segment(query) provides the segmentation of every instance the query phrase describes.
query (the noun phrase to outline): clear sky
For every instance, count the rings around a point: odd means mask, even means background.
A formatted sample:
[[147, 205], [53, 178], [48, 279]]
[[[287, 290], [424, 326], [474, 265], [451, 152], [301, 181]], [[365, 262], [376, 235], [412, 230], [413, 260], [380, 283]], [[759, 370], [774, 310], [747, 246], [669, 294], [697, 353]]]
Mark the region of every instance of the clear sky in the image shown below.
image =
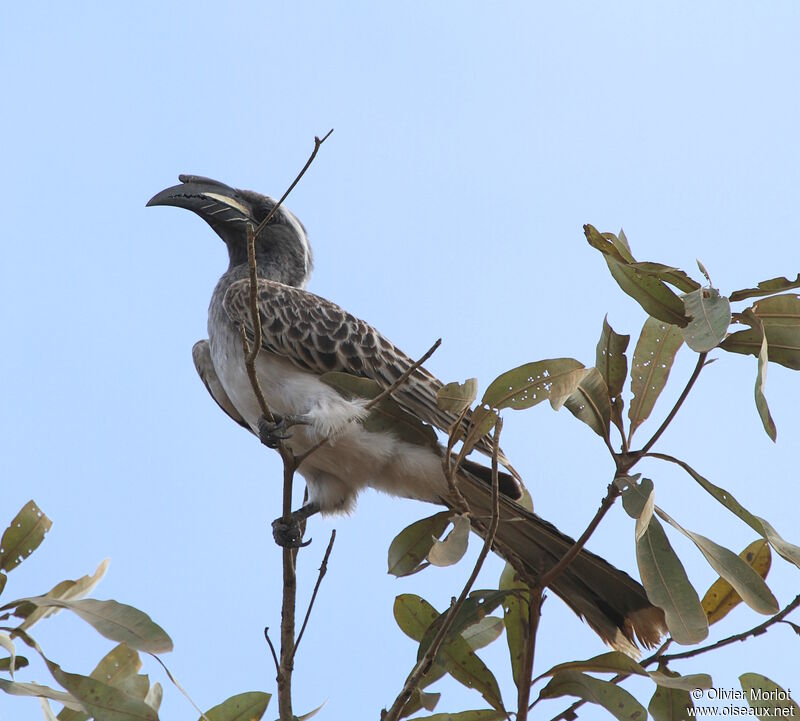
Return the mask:
[[[280, 556], [268, 524], [280, 511], [279, 459], [219, 412], [194, 373], [190, 347], [205, 336], [207, 299], [227, 262], [223, 245], [201, 220], [175, 208], [145, 208], [146, 201], [186, 171], [279, 196], [301, 167], [317, 136], [336, 128], [288, 204], [308, 228], [317, 259], [310, 289], [371, 322], [413, 357], [444, 338], [428, 367], [445, 381], [475, 376], [484, 388], [497, 374], [528, 360], [571, 355], [591, 365], [605, 313], [617, 331], [637, 335], [645, 314], [616, 288], [600, 256], [583, 240], [582, 224], [625, 231], [638, 258], [680, 265], [695, 276], [699, 257], [723, 293], [798, 270], [796, 224], [800, 163], [797, 35], [800, 15], [796, 2], [455, 3], [145, 2], [133, 3], [11, 3], [0, 14], [3, 110], [0, 114], [4, 256], [0, 269], [4, 396], [0, 418], [3, 525], [31, 497], [55, 522], [43, 546], [10, 576], [5, 598], [42, 593], [63, 578], [77, 578], [110, 556], [110, 571], [95, 593], [143, 608], [171, 634], [177, 649], [163, 659], [203, 709], [246, 689], [274, 691], [274, 669], [261, 631], [279, 626]], [[300, 605], [309, 596], [330, 529], [337, 528], [337, 544], [295, 667], [296, 713], [329, 702], [320, 718], [373, 718], [394, 699], [417, 651], [391, 618], [394, 595], [419, 592], [442, 610], [469, 574], [467, 564], [399, 580], [386, 575], [386, 549], [399, 529], [436, 509], [368, 493], [352, 517], [310, 521], [313, 543], [299, 558]], [[753, 402], [755, 359], [719, 353], [659, 447], [683, 457], [797, 544], [800, 376], [771, 365], [766, 393], [778, 428], [777, 446], [762, 431]], [[537, 511], [574, 535], [582, 532], [613, 473], [602, 442], [570, 414], [543, 407], [505, 417], [504, 448], [529, 484]], [[719, 688], [738, 688], [738, 674], [756, 670], [791, 688], [799, 687], [796, 637], [782, 625], [758, 639], [674, 667], [681, 672], [710, 671]], [[684, 525], [740, 551], [755, 535], [672, 467], [641, 467], [655, 482], [658, 503]], [[601, 653], [603, 644], [553, 596], [545, 604], [535, 667]], [[43, 648], [67, 670], [88, 673], [111, 644], [63, 612], [35, 629]], [[589, 546], [634, 572], [633, 521], [615, 507]], [[162, 719], [194, 719], [197, 715], [150, 659], [145, 669], [166, 688]], [[716, 576], [685, 538], [671, 536], [701, 594]], [[775, 557], [769, 583], [783, 606], [798, 592], [800, 572]], [[694, 355], [684, 349], [649, 429], [654, 429], [692, 370]], [[439, 712], [484, 706], [478, 694], [442, 681]], [[710, 631], [712, 640], [759, 623], [762, 617], [741, 607]], [[1, 721], [41, 718], [36, 701], [2, 698]], [[484, 655], [493, 667], [506, 662], [501, 640]], [[557, 700], [539, 712], [547, 719], [567, 705]], [[19, 677], [50, 683], [45, 668]], [[491, 562], [484, 583], [494, 583], [502, 565]]]

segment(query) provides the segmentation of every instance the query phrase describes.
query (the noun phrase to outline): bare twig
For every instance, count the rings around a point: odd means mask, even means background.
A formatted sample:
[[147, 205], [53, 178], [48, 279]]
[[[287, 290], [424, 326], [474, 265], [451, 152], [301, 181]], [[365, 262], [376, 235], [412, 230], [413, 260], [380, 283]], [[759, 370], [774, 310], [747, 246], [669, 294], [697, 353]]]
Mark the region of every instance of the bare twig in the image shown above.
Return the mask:
[[282, 204], [298, 183], [310, 166], [314, 159], [320, 147], [332, 133], [334, 129], [330, 129], [321, 139], [315, 136], [314, 141], [314, 148], [306, 163], [294, 180], [270, 212], [258, 226], [255, 231], [256, 238], [266, 226], [278, 210]]
[[378, 395], [370, 400], [363, 408], [368, 411], [377, 405], [392, 393], [408, 379], [423, 363], [429, 359], [442, 343], [442, 339], [438, 338], [435, 342], [424, 355], [416, 361], [395, 381]]
[[264, 635], [269, 647], [274, 663], [276, 670], [276, 674], [280, 674], [280, 664], [277, 655], [276, 651], [269, 635], [269, 627], [264, 627]]
[[305, 616], [295, 643], [294, 653], [296, 653], [306, 628], [316, 597], [322, 581], [327, 571], [327, 565], [335, 539], [336, 533], [335, 528], [331, 532], [330, 540], [322, 560], [317, 581], [313, 590]]
[[701, 352], [698, 356], [696, 366], [685, 387], [672, 409], [660, 426], [653, 435], [638, 452], [631, 454], [637, 459], [647, 453], [658, 440], [677, 414], [699, 376], [705, 363], [708, 352]]
[[[440, 337], [425, 354], [416, 361], [393, 383], [385, 389], [378, 395], [365, 404], [364, 410], [368, 411], [382, 401], [397, 389], [401, 385], [406, 382], [413, 372], [429, 359], [442, 342]], [[299, 467], [310, 455], [329, 442], [329, 438], [325, 437], [310, 448], [295, 458], [297, 467]]]
[[671, 654], [662, 656], [661, 660], [665, 662], [675, 660], [690, 658], [731, 644], [740, 641], [763, 634], [774, 624], [781, 621], [790, 613], [800, 606], [800, 595], [798, 595], [782, 610], [762, 623], [744, 632], [730, 636], [715, 643], [702, 647], [679, 653]]
[[608, 487], [607, 495], [603, 499], [597, 512], [581, 536], [551, 569], [541, 576], [536, 585], [544, 589], [570, 564], [583, 548], [621, 492], [617, 485], [612, 482]]
[[459, 611], [476, 580], [479, 573], [492, 546], [499, 522], [499, 480], [498, 467], [499, 439], [502, 426], [502, 419], [498, 418], [495, 426], [492, 462], [492, 517], [484, 539], [484, 543], [472, 571], [459, 596], [451, 605], [446, 613], [441, 625], [430, 645], [407, 678], [403, 688], [388, 711], [381, 715], [381, 721], [397, 721], [411, 696], [425, 674], [430, 670]]

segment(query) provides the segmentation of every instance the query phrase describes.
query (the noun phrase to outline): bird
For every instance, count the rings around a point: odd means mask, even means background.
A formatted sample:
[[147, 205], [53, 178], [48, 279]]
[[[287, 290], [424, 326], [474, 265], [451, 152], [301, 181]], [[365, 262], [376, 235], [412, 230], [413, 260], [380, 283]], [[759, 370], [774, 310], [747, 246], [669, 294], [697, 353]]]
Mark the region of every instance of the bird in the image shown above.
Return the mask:
[[[314, 264], [306, 229], [296, 216], [270, 196], [235, 188], [207, 177], [181, 174], [178, 183], [152, 196], [147, 206], [171, 206], [190, 210], [204, 220], [226, 245], [230, 263], [212, 293], [208, 314], [208, 339], [195, 343], [192, 356], [199, 376], [215, 402], [234, 421], [274, 448], [282, 442], [297, 457], [318, 445], [297, 468], [307, 484], [308, 502], [292, 514], [290, 529], [276, 520], [275, 539], [284, 545], [299, 545], [298, 523], [316, 513], [331, 514], [351, 512], [361, 491], [369, 487], [393, 495], [457, 508], [443, 468], [444, 449], [431, 429], [449, 433], [459, 418], [437, 405], [437, 393], [444, 385], [421, 365], [391, 391], [392, 402], [431, 432], [414, 439], [381, 424], [370, 424], [366, 398], [344, 392], [325, 380], [333, 372], [368, 381], [380, 389], [388, 389], [415, 365], [412, 359], [370, 325], [330, 301], [305, 290]], [[664, 611], [650, 603], [643, 587], [628, 574], [584, 548], [552, 582], [549, 587], [611, 647], [634, 656], [638, 653], [637, 643], [651, 649], [666, 633]], [[574, 544], [573, 539], [518, 503], [522, 494], [521, 480], [500, 449], [497, 458], [510, 470], [498, 472], [499, 521], [492, 547], [531, 583], [556, 564]], [[456, 472], [458, 489], [468, 504], [472, 530], [485, 536], [493, 505], [491, 469], [475, 460], [465, 459]], [[257, 269], [257, 302], [262, 337], [255, 370], [272, 419], [265, 418], [246, 371], [243, 335], [252, 343], [256, 332], [251, 314], [247, 237], [248, 227], [257, 228], [272, 212], [272, 216], [254, 240]], [[488, 434], [478, 440], [475, 449], [490, 456], [495, 443]], [[465, 429], [471, 422], [471, 411], [461, 421]]]

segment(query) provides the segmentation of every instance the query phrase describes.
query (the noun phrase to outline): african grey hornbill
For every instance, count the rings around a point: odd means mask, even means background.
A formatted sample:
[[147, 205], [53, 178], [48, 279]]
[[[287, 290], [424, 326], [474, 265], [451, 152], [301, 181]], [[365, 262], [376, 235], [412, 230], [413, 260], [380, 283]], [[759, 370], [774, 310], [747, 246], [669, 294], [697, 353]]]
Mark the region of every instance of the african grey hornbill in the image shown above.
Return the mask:
[[[264, 419], [245, 370], [242, 329], [252, 341], [254, 329], [250, 312], [246, 230], [249, 223], [257, 226], [277, 204], [272, 198], [203, 177], [180, 175], [180, 184], [156, 194], [147, 205], [168, 205], [190, 209], [208, 223], [227, 245], [230, 263], [213, 292], [209, 309], [208, 340], [199, 341], [192, 350], [198, 373], [215, 401], [234, 420], [263, 439], [284, 436], [286, 445], [298, 455], [325, 438], [332, 439], [306, 458], [298, 469], [307, 482], [309, 502], [296, 517], [352, 510], [359, 492], [367, 486], [398, 496], [448, 505], [449, 491], [442, 465], [443, 448], [435, 443], [415, 444], [390, 431], [370, 431], [361, 423], [366, 415], [363, 400], [346, 396], [319, 379], [323, 373], [338, 371], [373, 380], [386, 389], [414, 362], [373, 328], [333, 303], [304, 290], [312, 267], [312, 255], [304, 226], [282, 205], [255, 241], [258, 272], [258, 302], [263, 338], [256, 371], [269, 409], [280, 422], [271, 426]], [[584, 549], [550, 587], [609, 644], [621, 650], [633, 651], [635, 638], [648, 647], [657, 643], [665, 631], [663, 612], [650, 604], [641, 585], [600, 557]], [[513, 475], [501, 474], [501, 521], [495, 537], [495, 549], [534, 578], [552, 567], [574, 543], [571, 538], [516, 503], [522, 492]], [[393, 392], [393, 399], [404, 411], [445, 432], [457, 419], [436, 404], [441, 382], [421, 367]], [[458, 486], [470, 506], [474, 530], [480, 533], [491, 513], [490, 469], [469, 460], [458, 471]], [[492, 442], [487, 436], [476, 449], [491, 454]]]

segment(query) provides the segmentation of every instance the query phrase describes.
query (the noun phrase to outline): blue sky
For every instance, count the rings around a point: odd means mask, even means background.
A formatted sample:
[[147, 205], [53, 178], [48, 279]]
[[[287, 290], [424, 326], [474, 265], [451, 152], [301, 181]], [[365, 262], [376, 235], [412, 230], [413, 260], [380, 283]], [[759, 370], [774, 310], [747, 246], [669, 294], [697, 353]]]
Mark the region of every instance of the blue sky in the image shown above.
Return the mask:
[[[693, 274], [699, 257], [723, 293], [798, 270], [795, 217], [800, 182], [796, 37], [800, 12], [793, 2], [563, 3], [154, 3], [16, 4], [1, 11], [0, 33], [5, 108], [0, 117], [5, 251], [0, 283], [4, 347], [0, 367], [5, 386], [0, 422], [3, 453], [3, 524], [31, 497], [55, 522], [43, 546], [10, 577], [5, 597], [42, 593], [63, 578], [77, 578], [111, 556], [110, 571], [94, 595], [130, 603], [146, 611], [171, 634], [177, 649], [164, 660], [203, 709], [243, 690], [274, 690], [274, 670], [261, 631], [279, 624], [280, 557], [268, 524], [280, 511], [279, 459], [219, 412], [195, 375], [189, 350], [205, 332], [207, 300], [226, 263], [223, 245], [200, 219], [174, 209], [144, 209], [145, 201], [186, 171], [279, 196], [303, 164], [316, 136], [336, 128], [288, 204], [308, 227], [317, 262], [310, 289], [370, 321], [413, 357], [444, 338], [428, 367], [446, 381], [476, 376], [483, 388], [499, 373], [528, 360], [569, 355], [591, 364], [605, 313], [616, 330], [637, 336], [645, 314], [617, 289], [602, 260], [583, 240], [582, 224], [626, 232], [637, 257], [678, 265]], [[442, 609], [469, 574], [465, 565], [397, 580], [386, 575], [386, 548], [399, 529], [435, 509], [370, 493], [352, 517], [310, 522], [314, 544], [300, 557], [300, 600], [309, 596], [330, 528], [337, 528], [337, 543], [295, 671], [297, 713], [329, 700], [322, 718], [371, 717], [392, 701], [417, 651], [392, 622], [393, 597], [417, 592]], [[708, 369], [659, 448], [683, 457], [796, 543], [799, 381], [789, 370], [772, 365], [766, 392], [780, 434], [774, 446], [762, 431], [753, 403], [754, 359], [715, 353], [721, 359]], [[530, 487], [538, 512], [578, 535], [593, 514], [613, 471], [599, 439], [569, 414], [542, 407], [505, 417], [504, 448]], [[795, 638], [784, 625], [753, 641], [674, 667], [682, 672], [711, 671], [718, 688], [736, 687], [739, 673], [758, 671], [789, 687], [797, 686]], [[754, 534], [672, 468], [647, 466], [660, 505], [684, 525], [739, 551]], [[596, 636], [552, 596], [545, 604], [536, 668], [604, 651]], [[39, 643], [68, 670], [87, 673], [110, 646], [64, 612], [37, 627]], [[619, 507], [614, 509], [589, 546], [628, 570], [635, 569], [632, 522]], [[685, 538], [671, 536], [701, 594], [716, 576]], [[194, 719], [197, 715], [152, 662], [145, 670], [167, 687], [162, 719]], [[798, 571], [775, 558], [769, 582], [782, 606], [798, 593]], [[684, 349], [653, 421], [660, 421], [695, 362]], [[443, 681], [441, 711], [482, 706], [479, 695]], [[756, 624], [761, 617], [742, 607], [712, 629], [712, 640]], [[2, 697], [0, 719], [40, 718], [36, 702]], [[485, 655], [492, 666], [506, 662], [503, 642]], [[485, 570], [486, 584], [494, 583], [502, 565], [495, 560]], [[565, 705], [554, 701], [541, 716], [549, 718]]]

